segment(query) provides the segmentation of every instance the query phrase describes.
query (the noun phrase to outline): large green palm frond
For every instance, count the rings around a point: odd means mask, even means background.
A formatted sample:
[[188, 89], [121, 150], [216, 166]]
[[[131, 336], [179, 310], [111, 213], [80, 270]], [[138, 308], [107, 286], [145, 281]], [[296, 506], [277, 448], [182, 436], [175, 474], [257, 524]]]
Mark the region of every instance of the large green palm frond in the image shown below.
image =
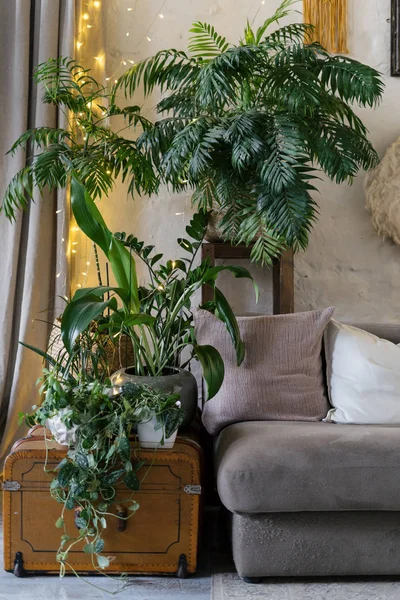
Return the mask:
[[264, 39], [262, 43], [272, 48], [275, 47], [285, 47], [286, 45], [290, 45], [294, 43], [303, 43], [314, 30], [314, 25], [303, 23], [293, 23], [282, 27], [269, 34]]
[[288, 16], [294, 12], [291, 7], [299, 1], [297, 0], [283, 0], [281, 4], [273, 15], [265, 20], [263, 24], [254, 32], [249, 21], [247, 24], [244, 34], [243, 44], [252, 44], [256, 45], [260, 44], [265, 33], [271, 25], [279, 23], [280, 20]]
[[121, 115], [129, 126], [145, 132], [153, 129], [152, 125], [140, 112], [140, 107], [135, 105], [122, 108], [115, 103], [114, 89], [106, 89], [91, 76], [89, 70], [85, 69], [76, 61], [69, 58], [62, 57], [57, 59], [51, 59], [39, 65], [35, 72], [35, 80], [42, 89], [44, 102], [52, 103], [63, 111], [69, 124], [67, 128], [38, 127], [24, 133], [13, 145], [9, 152], [27, 151], [27, 164], [12, 180], [7, 189], [0, 208], [10, 220], [14, 219], [17, 210], [24, 209], [32, 198], [34, 186], [40, 192], [47, 186], [51, 189], [68, 186], [72, 174], [76, 174], [85, 186], [89, 194], [96, 200], [109, 193], [119, 175], [125, 180], [129, 180], [129, 191], [132, 195], [140, 192], [153, 193], [160, 184], [152, 163], [137, 142], [125, 139], [110, 128], [109, 119]]
[[95, 80], [90, 74], [90, 70], [85, 68], [77, 61], [67, 57], [61, 57], [57, 59], [50, 59], [43, 63], [39, 64], [34, 73], [34, 78], [44, 91], [42, 100], [43, 102], [65, 107], [72, 111], [88, 113], [90, 110], [90, 103], [94, 98], [98, 98], [104, 92], [104, 87]]
[[6, 189], [1, 208], [7, 218], [11, 221], [15, 220], [17, 211], [26, 208], [29, 200], [33, 195], [33, 179], [31, 170], [29, 167], [25, 167], [16, 173], [8, 185]]
[[157, 53], [152, 57], [146, 59], [136, 64], [126, 71], [118, 80], [114, 87], [114, 94], [115, 96], [121, 87], [127, 95], [132, 96], [135, 91], [142, 85], [146, 95], [150, 94], [157, 85], [161, 89], [175, 90], [184, 86], [189, 85], [194, 78], [199, 69], [196, 59], [190, 57], [184, 52], [172, 49], [161, 51]]
[[7, 153], [8, 154], [14, 155], [19, 148], [25, 148], [28, 143], [34, 144], [39, 148], [43, 146], [49, 146], [65, 140], [72, 141], [72, 133], [64, 129], [49, 127], [38, 127], [36, 128], [27, 130], [17, 139]]
[[157, 86], [165, 93], [156, 109], [165, 115], [151, 130], [144, 133], [142, 143], [164, 181], [177, 191], [186, 186], [194, 189], [193, 200], [198, 207], [210, 208], [212, 202], [222, 209], [224, 237], [235, 242], [254, 243], [252, 257], [263, 263], [269, 263], [280, 249], [289, 246], [298, 249], [307, 247], [309, 233], [318, 215], [318, 208], [312, 196], [315, 180], [321, 172], [336, 182], [351, 182], [360, 169], [369, 169], [377, 165], [378, 157], [369, 140], [367, 129], [353, 109], [353, 105], [375, 107], [384, 92], [381, 75], [371, 67], [344, 56], [332, 56], [317, 43], [308, 43], [313, 25], [294, 23], [273, 29], [291, 10], [294, 0], [283, 0], [277, 11], [257, 28], [247, 23], [244, 36], [237, 45], [231, 45], [209, 25], [200, 22], [193, 25], [189, 49], [193, 54], [192, 58], [175, 50], [164, 51], [144, 61], [124, 75], [119, 84], [129, 95], [142, 83], [147, 94]]
[[227, 41], [226, 38], [218, 34], [212, 25], [198, 21], [194, 23], [190, 31], [194, 35], [190, 37], [188, 49], [192, 54], [193, 56], [201, 58], [203, 61], [207, 61], [224, 52], [228, 49], [230, 45]]

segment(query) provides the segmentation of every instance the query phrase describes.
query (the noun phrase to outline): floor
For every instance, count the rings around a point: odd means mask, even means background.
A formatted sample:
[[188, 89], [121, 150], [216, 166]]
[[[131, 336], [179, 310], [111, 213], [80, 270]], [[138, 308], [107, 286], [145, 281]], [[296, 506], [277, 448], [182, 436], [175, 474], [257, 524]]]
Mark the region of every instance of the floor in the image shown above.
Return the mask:
[[[229, 547], [224, 529], [219, 526], [219, 512], [211, 511], [205, 519], [204, 536], [196, 576], [183, 580], [166, 577], [130, 577], [124, 589], [117, 580], [108, 580], [102, 577], [89, 577], [84, 580], [70, 576], [60, 579], [56, 576], [31, 576], [24, 579], [19, 579], [0, 569], [0, 600], [104, 600], [114, 594], [118, 600], [286, 600], [400, 600], [400, 577], [373, 579], [374, 578], [355, 579], [351, 578], [331, 579], [266, 579], [259, 585], [246, 584], [237, 576], [229, 554]], [[2, 533], [0, 533], [0, 553], [2, 554]]]

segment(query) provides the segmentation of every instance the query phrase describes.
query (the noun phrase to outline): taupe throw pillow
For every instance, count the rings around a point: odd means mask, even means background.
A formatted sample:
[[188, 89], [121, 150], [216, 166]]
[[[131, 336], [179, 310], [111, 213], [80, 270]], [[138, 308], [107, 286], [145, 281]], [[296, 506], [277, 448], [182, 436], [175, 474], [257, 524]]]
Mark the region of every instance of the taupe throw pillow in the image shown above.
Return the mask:
[[265, 420], [318, 421], [325, 417], [329, 408], [324, 383], [321, 356], [321, 349], [324, 330], [334, 311], [334, 307], [328, 309], [294, 314], [245, 317], [238, 317], [239, 328], [245, 345], [246, 355], [241, 367], [237, 367], [234, 349], [223, 323], [205, 310], [197, 310], [195, 316], [196, 337], [199, 344], [209, 344], [218, 349], [225, 363], [225, 378], [221, 388], [217, 395], [206, 403], [203, 412], [203, 423], [210, 434], [215, 435], [224, 427], [235, 422]]

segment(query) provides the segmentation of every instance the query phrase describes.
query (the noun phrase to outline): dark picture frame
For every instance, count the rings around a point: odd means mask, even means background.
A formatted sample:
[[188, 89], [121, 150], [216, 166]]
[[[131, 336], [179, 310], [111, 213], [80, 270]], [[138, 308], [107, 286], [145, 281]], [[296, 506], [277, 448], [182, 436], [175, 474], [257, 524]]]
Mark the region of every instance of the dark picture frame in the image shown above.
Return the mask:
[[391, 76], [400, 76], [400, 0], [391, 0]]

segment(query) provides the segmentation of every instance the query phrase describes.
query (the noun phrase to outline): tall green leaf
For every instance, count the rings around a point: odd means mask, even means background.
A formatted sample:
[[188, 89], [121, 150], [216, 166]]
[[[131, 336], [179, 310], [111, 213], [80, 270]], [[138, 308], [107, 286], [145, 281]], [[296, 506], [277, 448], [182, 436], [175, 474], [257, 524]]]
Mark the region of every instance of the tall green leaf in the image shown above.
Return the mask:
[[207, 385], [207, 399], [209, 400], [217, 394], [223, 382], [224, 376], [224, 362], [218, 350], [209, 345], [194, 345], [194, 353], [200, 362], [203, 370], [203, 375]]
[[237, 320], [229, 303], [221, 291], [215, 287], [214, 292], [214, 301], [213, 301], [200, 307], [206, 310], [214, 315], [225, 324], [227, 330], [231, 338], [236, 352], [237, 362], [238, 367], [243, 362], [245, 355], [245, 348], [241, 337]]
[[134, 258], [120, 241], [116, 239], [106, 225], [100, 212], [91, 198], [77, 178], [73, 177], [71, 183], [71, 208], [77, 223], [81, 230], [96, 244], [101, 248], [108, 259], [119, 287], [129, 291], [129, 299], [127, 306], [132, 312], [139, 313], [140, 307], [136, 269], [136, 264]]
[[73, 348], [74, 343], [77, 338], [90, 324], [94, 320], [101, 316], [108, 307], [112, 307], [113, 309], [117, 309], [117, 303], [114, 297], [108, 300], [104, 301], [93, 293], [76, 299], [73, 298], [68, 304], [63, 313], [61, 323], [62, 339], [65, 347], [70, 354]]

